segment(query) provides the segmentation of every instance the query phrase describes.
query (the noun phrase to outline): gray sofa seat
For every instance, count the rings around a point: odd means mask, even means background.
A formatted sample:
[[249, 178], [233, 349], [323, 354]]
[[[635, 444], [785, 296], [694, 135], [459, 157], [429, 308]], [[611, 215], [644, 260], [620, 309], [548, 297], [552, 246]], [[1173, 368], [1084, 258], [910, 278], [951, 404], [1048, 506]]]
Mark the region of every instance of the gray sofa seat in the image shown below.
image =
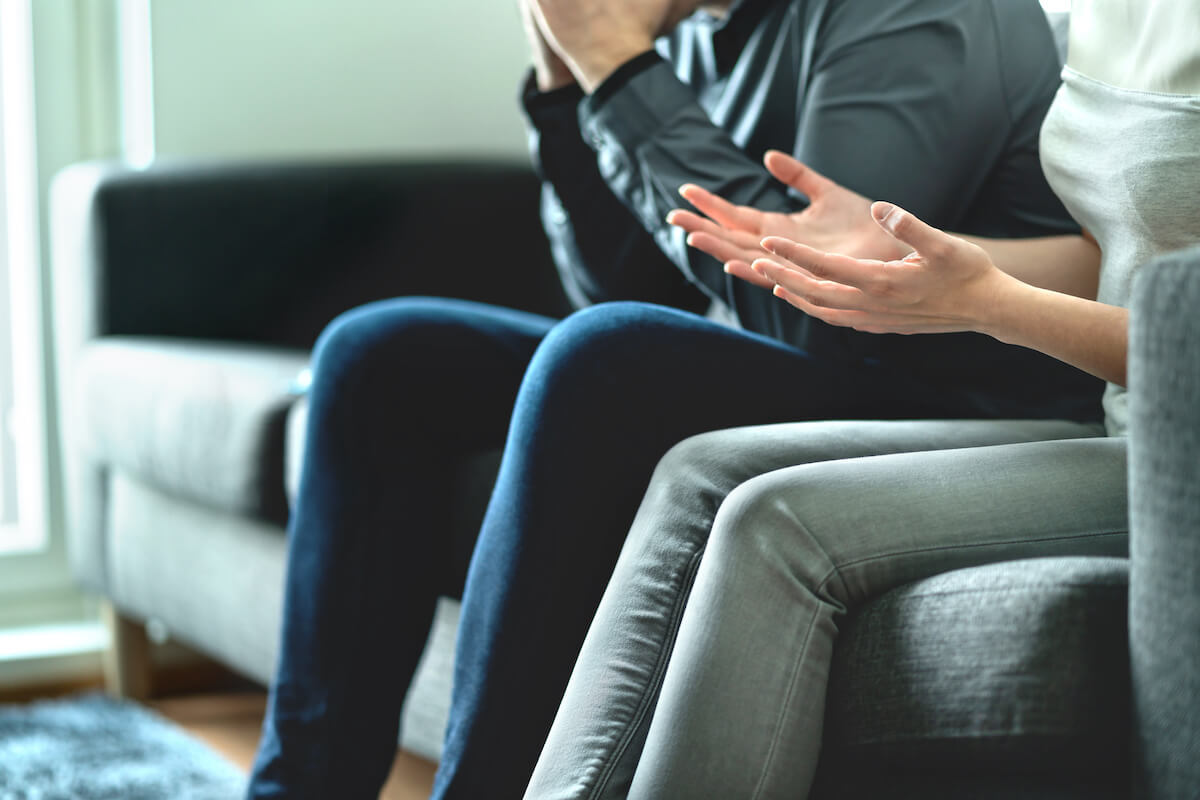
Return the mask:
[[108, 469], [119, 471], [177, 497], [231, 513], [281, 522], [286, 516], [282, 485], [285, 416], [298, 397], [296, 378], [309, 361], [307, 352], [238, 344], [118, 336], [90, 342], [79, 352], [75, 391], [70, 411], [81, 452]]
[[[949, 572], [887, 592], [846, 621], [836, 649], [829, 690], [823, 755], [815, 798], [867, 795], [887, 789], [889, 797], [997, 797], [1117, 798], [1127, 796], [1130, 692], [1127, 625], [1128, 561], [1120, 558], [1060, 557], [1011, 561]], [[853, 765], [872, 764], [865, 774]]]

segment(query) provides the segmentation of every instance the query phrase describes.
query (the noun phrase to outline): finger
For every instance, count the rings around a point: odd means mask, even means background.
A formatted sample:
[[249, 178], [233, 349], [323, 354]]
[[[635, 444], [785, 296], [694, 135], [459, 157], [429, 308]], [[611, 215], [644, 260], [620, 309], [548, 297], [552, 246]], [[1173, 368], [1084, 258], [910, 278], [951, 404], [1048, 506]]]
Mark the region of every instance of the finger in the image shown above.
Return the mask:
[[782, 237], [765, 237], [761, 243], [762, 248], [782, 258], [818, 278], [830, 280], [860, 289], [874, 287], [885, 277], [881, 272], [884, 266], [882, 262], [855, 258], [838, 254], [826, 253]]
[[817, 279], [810, 275], [791, 269], [770, 259], [757, 259], [751, 265], [754, 270], [777, 285], [802, 298], [811, 305], [829, 309], [854, 310], [875, 310], [872, 301], [859, 289], [832, 281]]
[[962, 329], [951, 323], [941, 324], [918, 318], [903, 315], [854, 310], [832, 309], [812, 304], [802, 297], [781, 286], [776, 286], [773, 290], [773, 294], [806, 313], [830, 324], [845, 327], [850, 327], [863, 332], [880, 334], [885, 333], [909, 334], [916, 333], [954, 332]]
[[751, 266], [750, 262], [742, 260], [732, 260], [724, 264], [724, 271], [728, 274], [764, 289], [772, 290], [777, 284], [754, 270]]
[[725, 238], [702, 232], [687, 236], [687, 244], [723, 262], [738, 260], [750, 261], [762, 255], [763, 251], [759, 248], [748, 249], [737, 245]]
[[815, 201], [828, 190], [837, 186], [833, 181], [786, 153], [776, 150], [770, 150], [764, 157], [764, 163], [769, 172], [778, 180], [808, 197], [811, 201]]
[[722, 262], [734, 259], [752, 259], [762, 254], [757, 235], [744, 232], [729, 231], [710, 220], [688, 211], [677, 209], [667, 214], [667, 222], [680, 228], [688, 233], [687, 244], [713, 256]]
[[920, 254], [934, 259], [945, 258], [954, 248], [957, 240], [948, 234], [927, 224], [912, 214], [891, 203], [877, 202], [871, 206], [872, 217], [883, 229], [900, 242]]
[[775, 296], [780, 298], [796, 308], [809, 315], [825, 322], [836, 326], [858, 328], [865, 323], [866, 316], [864, 312], [827, 308], [812, 304], [803, 297], [786, 289], [784, 286], [776, 285], [772, 291]]
[[688, 233], [705, 232], [717, 235], [724, 229], [708, 218], [684, 209], [674, 209], [666, 215], [666, 220], [669, 224], [679, 227]]
[[749, 207], [736, 205], [703, 188], [693, 184], [684, 184], [678, 191], [686, 200], [703, 213], [727, 228], [748, 231], [759, 230], [758, 224], [763, 213]]

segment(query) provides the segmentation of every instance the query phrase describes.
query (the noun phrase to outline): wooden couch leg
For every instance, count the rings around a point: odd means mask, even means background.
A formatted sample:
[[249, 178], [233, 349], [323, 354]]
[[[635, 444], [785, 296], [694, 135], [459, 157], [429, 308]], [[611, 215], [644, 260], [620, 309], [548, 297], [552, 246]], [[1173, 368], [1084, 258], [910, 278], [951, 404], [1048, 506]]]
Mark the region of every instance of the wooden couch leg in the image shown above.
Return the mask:
[[103, 604], [103, 618], [110, 637], [110, 644], [104, 654], [103, 667], [106, 690], [116, 697], [140, 701], [148, 699], [151, 693], [152, 676], [150, 652], [150, 643], [143, 624], [124, 615], [106, 600]]

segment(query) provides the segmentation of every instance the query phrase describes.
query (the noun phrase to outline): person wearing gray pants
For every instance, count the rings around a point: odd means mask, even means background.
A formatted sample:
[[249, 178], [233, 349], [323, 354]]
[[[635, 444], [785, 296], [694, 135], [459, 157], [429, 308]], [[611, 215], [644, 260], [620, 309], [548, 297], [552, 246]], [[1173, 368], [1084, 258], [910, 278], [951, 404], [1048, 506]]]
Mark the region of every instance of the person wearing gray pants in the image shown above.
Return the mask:
[[1008, 559], [1070, 555], [1123, 555], [1128, 552], [1126, 448], [1128, 305], [1135, 272], [1153, 259], [1200, 242], [1200, 138], [1200, 74], [1192, 32], [1200, 28], [1200, 6], [1171, 4], [1148, 16], [1131, 0], [1079, 1], [1073, 6], [1070, 54], [1062, 86], [1041, 130], [1042, 159], [1051, 185], [1087, 233], [1067, 251], [1052, 243], [969, 240], [939, 231], [890, 203], [874, 203], [868, 218], [906, 247], [907, 256], [873, 260], [822, 252], [779, 236], [755, 237], [766, 258], [744, 242], [761, 217], [699, 198], [713, 224], [695, 217], [685, 223], [725, 260], [727, 272], [771, 287], [775, 295], [824, 322], [879, 333], [981, 332], [1055, 356], [1106, 380], [1106, 428], [1072, 423], [993, 422], [811, 423], [709, 433], [687, 440], [660, 463], [585, 643], [527, 793], [526, 798], [794, 798], [807, 796], [817, 763], [829, 666], [840, 615], [896, 585], [953, 569]]
[[1013, 558], [1074, 554], [1120, 555], [1127, 551], [1124, 438], [1103, 436], [1103, 426], [1053, 421], [836, 421], [746, 427], [697, 435], [675, 446], [659, 464], [582, 649], [526, 798], [688, 797], [697, 798], [795, 797], [812, 779], [820, 741], [827, 672], [840, 615], [891, 588], [942, 571]]

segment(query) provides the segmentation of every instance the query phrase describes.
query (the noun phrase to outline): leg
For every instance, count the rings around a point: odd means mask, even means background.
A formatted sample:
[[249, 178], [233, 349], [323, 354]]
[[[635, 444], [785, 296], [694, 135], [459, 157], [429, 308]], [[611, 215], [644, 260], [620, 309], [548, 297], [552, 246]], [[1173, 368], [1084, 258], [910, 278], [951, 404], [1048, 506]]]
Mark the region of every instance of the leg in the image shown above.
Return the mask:
[[573, 798], [624, 797], [629, 789], [680, 620], [719, 505], [736, 486], [760, 474], [794, 465], [873, 455], [1097, 435], [1100, 427], [1053, 421], [978, 421], [811, 422], [724, 430], [695, 436], [672, 448], [659, 462], [586, 638], [526, 796], [532, 798]]
[[110, 645], [104, 655], [103, 668], [106, 688], [109, 693], [117, 697], [143, 701], [151, 697], [153, 677], [149, 641], [143, 624], [122, 614], [108, 599], [102, 603], [102, 615], [110, 637]]
[[587, 629], [656, 462], [671, 445], [694, 433], [741, 424], [811, 418], [972, 415], [972, 409], [875, 368], [830, 366], [765, 337], [731, 330], [690, 314], [642, 304], [614, 303], [582, 311], [560, 324], [539, 348], [521, 387], [498, 480], [469, 572], [459, 633], [453, 706], [435, 797], [519, 796], [526, 786]]
[[289, 525], [289, 551], [280, 655], [249, 793], [251, 797], [376, 797], [395, 754], [400, 706], [421, 652], [438, 593], [456, 591], [446, 585], [448, 537], [444, 536], [449, 471], [463, 453], [501, 444], [522, 371], [553, 321], [532, 315], [460, 301], [408, 297], [369, 305], [344, 314], [324, 332], [315, 352], [305, 456], [298, 501]]
[[865, 599], [904, 583], [944, 571], [1000, 560], [1058, 555], [1121, 555], [1127, 552], [1125, 440], [1096, 438], [870, 457], [788, 468], [753, 479], [732, 492], [720, 509], [686, 610], [629, 797], [798, 797], [807, 792], [818, 756], [828, 668], [840, 616]]

